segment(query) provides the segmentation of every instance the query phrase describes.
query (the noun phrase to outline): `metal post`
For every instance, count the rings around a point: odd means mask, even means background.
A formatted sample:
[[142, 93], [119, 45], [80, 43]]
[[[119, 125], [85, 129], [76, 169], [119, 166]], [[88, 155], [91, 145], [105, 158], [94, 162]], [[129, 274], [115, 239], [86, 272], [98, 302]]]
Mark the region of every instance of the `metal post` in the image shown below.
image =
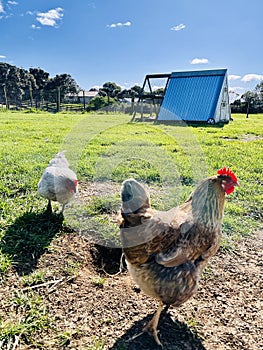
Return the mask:
[[85, 99], [85, 92], [83, 89], [83, 104], [84, 112], [86, 110]]
[[60, 87], [58, 87], [57, 90], [57, 112], [61, 111], [60, 110]]

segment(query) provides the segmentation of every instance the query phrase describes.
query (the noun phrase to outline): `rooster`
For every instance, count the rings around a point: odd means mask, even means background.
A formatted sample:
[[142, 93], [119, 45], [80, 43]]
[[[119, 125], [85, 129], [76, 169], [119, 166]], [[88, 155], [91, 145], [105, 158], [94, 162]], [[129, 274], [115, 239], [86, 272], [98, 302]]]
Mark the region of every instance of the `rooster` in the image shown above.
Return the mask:
[[133, 179], [128, 179], [122, 183], [121, 198], [122, 203], [120, 224], [122, 245], [128, 270], [133, 279], [146, 294], [159, 300], [159, 306], [153, 317], [143, 330], [153, 335], [157, 344], [161, 345], [157, 332], [159, 318], [164, 305], [169, 306], [179, 306], [190, 298], [196, 292], [201, 275], [210, 258], [215, 254], [220, 246], [225, 199], [226, 195], [234, 191], [235, 186], [239, 186], [237, 178], [231, 169], [223, 168], [218, 171], [217, 175], [204, 179], [195, 189], [186, 202], [166, 212], [154, 210], [150, 207], [149, 196], [143, 186]]
[[38, 184], [38, 191], [40, 195], [48, 200], [47, 212], [52, 212], [51, 201], [57, 201], [62, 204], [62, 214], [66, 204], [70, 202], [78, 191], [78, 182], [76, 174], [69, 168], [69, 164], [65, 156], [65, 151], [61, 151], [52, 159], [50, 161], [48, 167], [44, 171], [40, 180]]

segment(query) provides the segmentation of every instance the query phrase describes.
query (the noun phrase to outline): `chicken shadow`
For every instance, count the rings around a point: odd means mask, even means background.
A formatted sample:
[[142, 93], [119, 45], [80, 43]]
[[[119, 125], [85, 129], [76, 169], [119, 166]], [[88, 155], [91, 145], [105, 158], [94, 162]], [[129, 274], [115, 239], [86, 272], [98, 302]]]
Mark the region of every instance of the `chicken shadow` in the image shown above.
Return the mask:
[[19, 276], [32, 273], [36, 268], [38, 261], [41, 256], [47, 249], [53, 238], [62, 228], [63, 216], [60, 212], [60, 214], [44, 212], [43, 213], [26, 212], [22, 216], [18, 217], [12, 225], [8, 229], [0, 242], [0, 248], [4, 254], [11, 256], [14, 268]]
[[114, 344], [109, 350], [118, 350], [122, 349], [129, 350], [158, 350], [162, 349], [167, 350], [206, 350], [197, 334], [191, 330], [186, 324], [172, 319], [168, 310], [168, 312], [163, 311], [161, 315], [158, 327], [159, 332], [158, 335], [163, 347], [157, 345], [153, 337], [145, 333], [141, 333], [144, 326], [149, 322], [153, 315], [149, 315], [134, 324], [122, 337], [118, 338]]

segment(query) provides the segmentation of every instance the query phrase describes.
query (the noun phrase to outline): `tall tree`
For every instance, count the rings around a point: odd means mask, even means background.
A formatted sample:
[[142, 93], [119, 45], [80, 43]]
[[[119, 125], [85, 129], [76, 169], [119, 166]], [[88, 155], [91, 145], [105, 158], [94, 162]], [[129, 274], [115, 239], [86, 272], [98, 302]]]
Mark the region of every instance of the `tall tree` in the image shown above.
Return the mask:
[[35, 99], [36, 107], [38, 107], [41, 100], [43, 96], [43, 92], [46, 85], [48, 81], [49, 77], [49, 73], [40, 68], [30, 68], [29, 71], [30, 75], [31, 73], [35, 79], [36, 83], [36, 89], [32, 91], [33, 97]]
[[100, 92], [108, 97], [115, 98], [121, 91], [121, 87], [116, 84], [117, 83], [111, 82], [107, 82], [103, 84], [102, 88], [100, 88]]
[[263, 80], [258, 84], [256, 86], [255, 91], [260, 94], [263, 95]]
[[21, 68], [19, 70], [20, 74], [21, 86], [23, 90], [23, 100], [28, 101], [26, 100], [30, 100], [31, 108], [33, 105], [33, 90], [34, 92], [37, 88], [36, 80], [35, 79], [33, 75], [26, 70]]
[[16, 104], [16, 105], [21, 103], [23, 95], [22, 83], [20, 77], [20, 72], [18, 68], [14, 66], [11, 66], [6, 75], [5, 89], [7, 102], [7, 108], [9, 108], [10, 103]]
[[0, 94], [1, 102], [5, 104], [8, 108], [8, 103], [9, 99], [7, 93], [7, 84], [9, 72], [10, 68], [11, 70], [12, 65], [5, 63], [1, 62], [0, 65]]
[[248, 91], [242, 95], [241, 98], [244, 100], [247, 105], [246, 118], [248, 118], [250, 109], [252, 108], [258, 99], [258, 96], [256, 92], [250, 91]]
[[[108, 82], [104, 83], [102, 88], [99, 89], [101, 95], [103, 96], [107, 96], [107, 105], [109, 106], [113, 101], [110, 100], [110, 98], [116, 98], [121, 91], [121, 87], [116, 84], [117, 83], [111, 82]], [[108, 113], [108, 108], [107, 111]]]
[[135, 97], [140, 97], [141, 93], [142, 95], [144, 91], [143, 91], [142, 87], [138, 86], [140, 85], [135, 85], [130, 89], [135, 95]]
[[63, 100], [66, 94], [70, 93], [75, 94], [79, 91], [79, 87], [75, 80], [68, 74], [59, 74], [61, 75], [57, 75], [53, 78], [49, 79], [46, 85], [45, 84], [44, 93], [45, 99], [47, 99], [53, 102], [57, 101], [59, 95], [61, 100]]
[[263, 105], [262, 107], [263, 103], [263, 79], [258, 85], [257, 83], [255, 90], [258, 95], [258, 98], [261, 109], [262, 109]]

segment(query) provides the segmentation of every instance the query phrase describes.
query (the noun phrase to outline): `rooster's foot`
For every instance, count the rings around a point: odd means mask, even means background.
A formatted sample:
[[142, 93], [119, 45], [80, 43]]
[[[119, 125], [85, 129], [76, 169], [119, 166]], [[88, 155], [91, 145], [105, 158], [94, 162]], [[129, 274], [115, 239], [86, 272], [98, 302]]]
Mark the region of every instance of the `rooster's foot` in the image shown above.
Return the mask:
[[156, 328], [154, 328], [154, 327], [151, 323], [152, 319], [143, 329], [143, 332], [147, 332], [149, 334], [153, 336], [157, 344], [162, 347], [162, 343], [160, 341], [158, 336], [158, 332]]
[[162, 347], [162, 343], [160, 341], [158, 337], [158, 333], [157, 328], [161, 312], [163, 308], [163, 304], [164, 303], [160, 302], [159, 306], [154, 316], [143, 329], [143, 332], [146, 332], [153, 336], [157, 344]]

